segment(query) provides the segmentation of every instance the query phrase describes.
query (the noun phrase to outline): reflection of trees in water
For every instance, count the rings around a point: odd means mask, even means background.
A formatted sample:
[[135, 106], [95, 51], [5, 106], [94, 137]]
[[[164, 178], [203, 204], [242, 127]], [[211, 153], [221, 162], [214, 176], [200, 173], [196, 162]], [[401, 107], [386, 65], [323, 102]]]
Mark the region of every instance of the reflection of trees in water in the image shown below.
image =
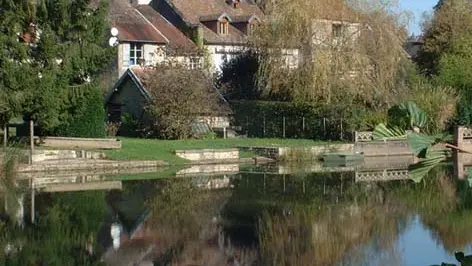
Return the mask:
[[397, 238], [404, 226], [400, 221], [405, 220], [407, 215], [404, 208], [395, 204], [385, 197], [385, 190], [380, 186], [373, 184], [365, 184], [355, 183], [353, 176], [346, 174], [342, 176], [334, 174], [314, 174], [306, 176], [273, 176], [253, 175], [245, 177], [235, 184], [234, 192], [223, 212], [224, 218], [229, 221], [229, 227], [252, 227], [258, 239], [261, 260], [257, 265], [330, 265], [343, 259], [344, 254], [360, 244], [376, 241], [377, 249], [392, 249]]
[[450, 169], [445, 167], [438, 167], [420, 184], [412, 185], [399, 189], [395, 192], [398, 198], [403, 200], [408, 206], [419, 213], [424, 224], [429, 227], [433, 234], [443, 245], [447, 251], [451, 253], [464, 248], [472, 241], [472, 209], [472, 190], [465, 181], [455, 180]]
[[100, 265], [99, 259], [93, 251], [97, 248], [95, 235], [104, 217], [104, 192], [84, 192], [55, 194], [53, 198], [50, 194], [37, 195], [39, 204], [37, 221], [35, 225], [28, 224], [22, 229], [10, 223], [5, 224], [2, 233], [3, 238], [0, 244], [3, 253], [4, 248], [9, 244], [12, 249], [12, 255], [4, 258], [4, 265]]
[[349, 205], [340, 205], [335, 209], [331, 208], [327, 210], [317, 211], [312, 208], [302, 207], [295, 207], [290, 215], [272, 214], [267, 213], [260, 219], [259, 228], [260, 247], [264, 265], [331, 265], [343, 259], [344, 255], [359, 245], [376, 241], [377, 250], [388, 250], [393, 249], [396, 240], [402, 229], [398, 221], [404, 218], [404, 214], [386, 205], [375, 206], [365, 203]]
[[161, 252], [168, 251], [160, 257], [162, 265], [233, 265], [232, 260], [241, 259], [241, 255], [253, 259], [256, 255], [247, 250], [243, 251], [234, 247], [225, 236], [219, 225], [219, 213], [230, 195], [229, 191], [225, 189], [219, 190], [208, 190], [199, 188], [191, 184], [191, 180], [183, 180], [173, 179], [165, 182], [156, 196], [149, 200], [148, 204], [152, 211], [152, 217], [146, 222], [147, 234], [153, 238], [148, 240], [156, 244]]

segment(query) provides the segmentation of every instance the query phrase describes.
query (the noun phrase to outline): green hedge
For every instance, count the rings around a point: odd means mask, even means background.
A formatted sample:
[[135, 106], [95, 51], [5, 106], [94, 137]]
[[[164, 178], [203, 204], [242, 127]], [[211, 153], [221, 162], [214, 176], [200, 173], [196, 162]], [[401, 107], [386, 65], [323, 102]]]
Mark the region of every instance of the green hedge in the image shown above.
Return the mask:
[[75, 137], [79, 137], [102, 138], [106, 137], [105, 126], [104, 119], [105, 121], [105, 111], [103, 103], [103, 98], [98, 88], [91, 88], [84, 93], [84, 94], [74, 105], [74, 109], [67, 123], [60, 127], [57, 132], [60, 136]]
[[377, 112], [361, 106], [336, 106], [323, 104], [313, 105], [302, 105], [286, 102], [240, 101], [231, 103], [234, 115], [234, 125], [242, 127], [242, 133], [247, 133], [248, 137], [275, 138], [279, 138], [284, 137], [284, 119], [285, 121], [285, 138], [304, 138], [324, 140], [351, 140], [354, 130], [371, 130], [374, 126], [380, 122], [384, 122], [386, 118], [385, 112]]

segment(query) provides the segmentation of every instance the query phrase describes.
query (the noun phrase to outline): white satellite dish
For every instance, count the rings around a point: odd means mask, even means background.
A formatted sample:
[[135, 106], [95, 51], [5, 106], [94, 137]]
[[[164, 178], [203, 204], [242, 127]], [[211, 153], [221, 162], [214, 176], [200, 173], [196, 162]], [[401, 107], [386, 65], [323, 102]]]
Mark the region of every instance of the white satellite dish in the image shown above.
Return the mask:
[[113, 37], [117, 37], [119, 34], [119, 32], [117, 28], [113, 27], [110, 29], [110, 32]]
[[110, 36], [109, 42], [109, 46], [114, 47], [118, 46], [119, 45], [119, 41], [117, 37], [113, 36], [111, 38]]

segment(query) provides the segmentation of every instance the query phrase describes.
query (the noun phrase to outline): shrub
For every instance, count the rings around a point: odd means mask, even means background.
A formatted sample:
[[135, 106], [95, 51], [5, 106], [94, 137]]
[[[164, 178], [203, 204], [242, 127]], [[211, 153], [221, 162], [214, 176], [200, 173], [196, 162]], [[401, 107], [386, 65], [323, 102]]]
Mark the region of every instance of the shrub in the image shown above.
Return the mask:
[[101, 93], [99, 89], [94, 87], [87, 89], [82, 96], [73, 103], [73, 107], [74, 111], [70, 116], [66, 123], [65, 123], [55, 132], [61, 136], [76, 137], [82, 137], [101, 138], [106, 137], [105, 126], [105, 112]]
[[425, 131], [429, 133], [436, 133], [441, 132], [447, 129], [449, 123], [454, 119], [457, 112], [458, 104], [460, 99], [456, 91], [452, 87], [438, 86], [434, 86], [427, 83], [419, 83], [411, 87], [411, 100], [413, 101], [425, 112], [428, 119], [426, 124]]

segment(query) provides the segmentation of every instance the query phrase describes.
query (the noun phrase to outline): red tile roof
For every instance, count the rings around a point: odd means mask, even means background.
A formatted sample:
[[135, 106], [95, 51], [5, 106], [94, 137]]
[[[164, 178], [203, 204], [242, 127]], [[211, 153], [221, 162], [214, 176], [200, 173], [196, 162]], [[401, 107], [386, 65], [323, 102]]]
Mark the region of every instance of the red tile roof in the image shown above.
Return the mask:
[[109, 19], [111, 24], [119, 30], [119, 39], [122, 41], [134, 41], [158, 43], [167, 43], [167, 39], [136, 9], [124, 0], [109, 0]]
[[257, 5], [248, 0], [241, 0], [237, 7], [233, 7], [231, 0], [162, 0], [167, 2], [182, 18], [185, 22], [191, 26], [201, 26], [203, 29], [203, 37], [206, 44], [236, 44], [238, 45], [247, 43], [247, 36], [242, 32], [231, 25], [229, 25], [229, 34], [225, 35], [218, 34], [213, 30], [205, 26], [201, 21], [216, 20], [223, 15], [228, 16], [230, 22], [244, 22], [254, 17], [262, 19], [263, 13]]
[[142, 13], [147, 20], [165, 36], [170, 44], [174, 44], [182, 47], [191, 48], [196, 48], [196, 45], [184, 34], [150, 6], [146, 5], [141, 5], [136, 7], [138, 11]]
[[247, 16], [256, 15], [262, 18], [263, 14], [257, 5], [245, 0], [241, 1], [237, 8], [234, 8], [231, 3], [233, 1], [221, 0], [165, 0], [182, 14], [185, 21], [191, 24], [197, 25], [200, 21], [200, 17], [207, 16], [211, 16], [215, 14], [220, 14], [227, 13], [230, 17], [235, 16]]

